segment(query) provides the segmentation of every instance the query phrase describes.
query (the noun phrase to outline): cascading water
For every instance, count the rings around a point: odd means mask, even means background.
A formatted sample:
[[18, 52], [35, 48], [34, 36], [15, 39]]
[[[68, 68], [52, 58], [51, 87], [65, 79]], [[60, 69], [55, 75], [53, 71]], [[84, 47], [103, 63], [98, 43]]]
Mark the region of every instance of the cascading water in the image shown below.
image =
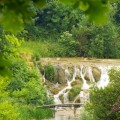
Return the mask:
[[[71, 88], [72, 88], [71, 84], [74, 80], [75, 82], [76, 72], [77, 70], [75, 66], [74, 69], [74, 73], [72, 79], [73, 80], [69, 80], [70, 73], [69, 72], [68, 68], [65, 69], [65, 77], [67, 81], [67, 86], [65, 88], [58, 92], [58, 94], [54, 95], [54, 100], [55, 104], [59, 104], [62, 103], [60, 100], [59, 96], [63, 94], [63, 98], [64, 96], [63, 101], [65, 103], [69, 103], [68, 94]], [[68, 92], [68, 90], [69, 90], [69, 91]]]
[[64, 97], [63, 102], [64, 103], [69, 103], [68, 95], [69, 91], [68, 90], [65, 94], [64, 92], [63, 99]]
[[45, 71], [42, 77], [44, 84], [45, 82]]
[[85, 76], [87, 71], [85, 67], [85, 69], [84, 73], [83, 70], [84, 67], [82, 66], [80, 66], [80, 73], [83, 83], [82, 90], [88, 90], [90, 87], [87, 83], [86, 79], [85, 81]]
[[109, 65], [108, 67], [104, 67], [104, 70], [102, 67], [98, 67], [101, 69], [101, 76], [100, 80], [97, 84], [98, 88], [103, 88], [107, 86], [109, 82], [108, 70], [110, 69]]
[[[56, 94], [52, 96], [54, 96], [54, 103], [57, 104], [67, 103], [71, 102], [69, 100], [69, 93], [72, 88], [72, 82], [76, 81], [76, 77], [78, 77], [79, 75], [79, 77], [82, 81], [82, 86], [80, 91], [78, 95], [73, 101], [74, 103], [77, 99], [81, 99], [80, 100], [81, 103], [85, 103], [88, 99], [89, 101], [89, 91], [90, 87], [94, 84], [97, 85], [98, 88], [103, 88], [107, 86], [109, 82], [108, 71], [111, 67], [112, 66], [99, 66], [95, 67], [98, 68], [101, 72], [101, 76], [99, 81], [97, 83], [95, 80], [93, 73], [93, 67], [91, 66], [79, 65], [75, 65], [73, 71], [72, 79], [70, 76], [71, 74], [69, 69], [67, 65], [64, 70], [65, 74], [65, 79], [67, 82], [67, 86], [65, 87]], [[45, 83], [45, 72], [43, 76], [43, 80]], [[86, 78], [87, 75], [89, 78], [89, 83], [88, 85], [88, 80]], [[60, 99], [60, 96], [63, 96], [63, 100]], [[58, 84], [57, 82], [56, 84]], [[57, 86], [58, 88], [58, 85]]]
[[[92, 86], [97, 86], [98, 88], [102, 88], [106, 87], [109, 83], [109, 81], [108, 70], [112, 68], [113, 66], [115, 69], [119, 69], [120, 67], [120, 61], [112, 60], [103, 60], [99, 59], [95, 60], [89, 60], [73, 59], [69, 58], [65, 59], [61, 59], [61, 58], [58, 60], [54, 60], [56, 59], [50, 60], [47, 59], [47, 60], [46, 64], [43, 60], [43, 66], [48, 63], [50, 61], [53, 66], [55, 69], [55, 79], [54, 81], [50, 83], [49, 81], [45, 80], [45, 73], [43, 76], [43, 81], [48, 88], [47, 97], [48, 95], [48, 97], [52, 95], [54, 98], [54, 103], [56, 104], [73, 103], [77, 103], [79, 102], [85, 104], [90, 99], [89, 88], [90, 90]], [[55, 110], [57, 110], [55, 114], [55, 120], [69, 120], [69, 116], [71, 119], [71, 115], [73, 114], [73, 110], [72, 113], [69, 108], [64, 109], [66, 108], [61, 109], [59, 107], [59, 109], [63, 111], [59, 111], [58, 112], [58, 108]], [[74, 95], [74, 94], [77, 90], [77, 94]], [[82, 108], [83, 107], [79, 108], [82, 109]], [[80, 110], [77, 111], [80, 112]], [[68, 115], [67, 113], [68, 110]]]
[[[95, 83], [95, 79], [92, 72], [92, 67], [90, 66], [86, 66], [80, 65], [80, 68], [76, 67], [75, 65], [74, 70], [73, 76], [71, 81], [70, 79], [69, 81], [69, 76], [70, 74], [68, 68], [65, 69], [65, 77], [67, 81], [67, 87], [66, 87], [62, 90], [56, 95], [54, 95], [54, 99], [55, 98], [59, 99], [59, 100], [56, 101], [59, 101], [60, 99], [59, 98], [60, 95], [63, 94], [63, 103], [67, 103], [69, 102], [68, 98], [68, 94], [71, 88], [72, 88], [71, 84], [74, 80], [75, 81], [76, 76], [79, 74], [80, 78], [81, 76], [82, 82], [83, 83], [82, 86], [81, 90], [77, 98], [77, 100], [79, 96], [79, 98], [81, 103], [84, 103], [89, 100], [89, 88], [90, 88], [92, 84], [90, 85], [88, 84], [86, 79], [85, 78], [86, 74], [88, 73], [90, 81], [90, 82], [94, 82], [92, 83], [97, 84], [98, 88], [102, 88], [101, 87], [103, 88], [107, 86], [109, 82], [108, 71], [111, 67], [107, 66], [109, 67], [98, 67], [101, 71], [101, 76], [99, 82]], [[66, 92], [67, 88], [69, 91]], [[56, 104], [58, 104], [57, 102]], [[56, 96], [58, 97], [55, 97]]]
[[92, 73], [92, 69], [89, 65], [88, 68], [88, 70], [90, 81], [94, 83], [95, 81], [94, 77]]

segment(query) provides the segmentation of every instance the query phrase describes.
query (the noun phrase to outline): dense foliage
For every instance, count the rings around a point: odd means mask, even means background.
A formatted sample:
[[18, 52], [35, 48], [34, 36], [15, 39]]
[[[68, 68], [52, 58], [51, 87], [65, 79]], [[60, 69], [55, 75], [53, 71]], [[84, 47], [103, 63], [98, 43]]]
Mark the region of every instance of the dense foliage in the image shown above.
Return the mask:
[[[88, 114], [87, 119], [90, 117], [92, 118], [89, 120], [119, 120], [120, 118], [119, 106], [115, 106], [118, 108], [115, 112], [113, 109], [114, 104], [116, 104], [120, 99], [120, 90], [119, 92], [120, 86], [120, 72], [119, 70], [111, 69], [109, 73], [110, 81], [110, 83], [107, 87], [103, 89], [93, 88], [91, 92], [90, 103], [88, 104], [86, 108], [87, 112], [86, 113]], [[83, 118], [85, 117], [84, 115]]]
[[[111, 21], [107, 22], [105, 25], [101, 26], [88, 22], [88, 17], [87, 17], [79, 10], [74, 10], [73, 12], [72, 8], [65, 5], [63, 5], [55, 1], [51, 1], [53, 2], [49, 2], [47, 6], [41, 10], [37, 10], [37, 15], [34, 20], [32, 24], [26, 24], [26, 26], [25, 30], [21, 34], [26, 40], [39, 41], [39, 44], [46, 44], [46, 45], [43, 50], [40, 49], [43, 45], [40, 46], [37, 53], [42, 54], [38, 56], [47, 57], [79, 57], [85, 57], [106, 58], [119, 58], [120, 56], [120, 49], [119, 30], [120, 30], [116, 23], [116, 19], [115, 17], [120, 8], [116, 7], [120, 4], [118, 3], [117, 2], [114, 6], [114, 13], [112, 13], [110, 17]], [[43, 54], [46, 50], [48, 54]], [[36, 45], [36, 48], [38, 48], [38, 45]], [[30, 43], [29, 41], [28, 44]]]
[[[118, 27], [115, 26], [114, 23], [109, 22], [109, 23], [105, 24], [107, 25], [101, 26], [97, 26], [93, 24], [90, 24], [86, 23], [82, 25], [81, 23], [81, 27], [80, 32], [79, 32], [75, 34], [75, 37], [79, 42], [80, 51], [79, 49], [80, 56], [92, 57], [103, 58], [119, 58], [120, 56], [119, 49], [120, 51], [120, 42], [118, 37], [119, 35]], [[84, 19], [83, 20], [84, 22]]]
[[[35, 119], [39, 118], [40, 119], [44, 117], [47, 117], [52, 115], [52, 112], [48, 110], [44, 111], [46, 113], [42, 114], [41, 110], [36, 109], [36, 107], [37, 105], [48, 104], [50, 101], [47, 99], [46, 92], [45, 88], [43, 87], [41, 77], [38, 69], [33, 65], [31, 66], [23, 60], [23, 58], [21, 58], [18, 49], [23, 41], [24, 40], [19, 40], [17, 37], [9, 33], [1, 33], [2, 35], [1, 34], [0, 46], [1, 44], [0, 52], [1, 56], [0, 63], [0, 108], [0, 119], [3, 120], [18, 120], [27, 119], [25, 120]], [[24, 60], [26, 56], [24, 56], [24, 58]]]
[[[0, 69], [0, 120], [20, 120], [41, 119], [48, 116], [50, 117], [52, 114], [50, 110], [45, 110], [36, 109], [37, 105], [47, 104], [50, 102], [47, 98], [38, 69], [33, 65], [29, 67], [28, 63], [33, 61], [27, 61], [27, 64], [20, 56], [20, 52], [27, 52], [29, 51], [33, 58], [46, 57], [86, 57], [109, 58], [120, 58], [120, 46], [119, 33], [120, 29], [118, 25], [119, 25], [119, 7], [120, 3], [112, 4], [115, 0], [101, 0], [95, 1], [87, 0], [65, 0], [51, 1], [39, 0], [14, 0], [10, 1], [6, 0], [2, 0], [0, 3]], [[111, 119], [119, 120], [120, 118], [119, 112], [111, 112], [112, 106], [120, 99], [119, 92], [119, 71], [112, 70], [110, 73], [111, 84], [103, 90], [95, 88], [91, 93], [91, 102], [87, 109], [87, 114], [96, 120], [113, 120]], [[55, 80], [54, 79], [54, 71], [53, 66], [47, 65], [45, 68], [46, 78], [51, 81]], [[87, 19], [94, 21], [98, 23], [104, 23], [108, 19], [108, 15], [111, 11], [111, 7], [114, 7], [113, 12], [110, 16], [111, 21], [107, 22], [104, 26], [98, 26], [93, 23], [89, 23]], [[15, 32], [22, 31], [17, 34], [18, 38], [9, 31]], [[20, 47], [20, 46], [23, 42], [23, 36], [25, 40], [24, 46]], [[39, 9], [37, 8], [37, 4], [38, 5], [45, 8]], [[60, 2], [65, 3], [63, 6]], [[76, 9], [79, 8], [84, 11]], [[70, 6], [65, 5], [65, 4], [69, 4]], [[84, 12], [88, 17], [83, 14]], [[18, 52], [18, 46], [20, 49]], [[23, 29], [25, 24], [25, 29]], [[30, 23], [28, 22], [33, 21]]]
[[53, 82], [54, 82], [55, 71], [53, 65], [51, 65], [50, 63], [46, 65], [44, 69], [45, 74], [45, 78], [50, 81]]
[[[0, 23], [1, 24], [3, 25], [5, 29], [10, 30], [14, 32], [19, 31], [17, 30], [22, 30], [25, 22], [29, 22], [30, 21], [32, 16], [35, 15], [35, 6], [43, 7], [45, 5], [50, 1], [52, 0], [16, 0], [18, 1], [14, 0], [10, 1], [6, 0], [2, 0], [1, 2], [0, 0], [0, 10], [1, 14]], [[63, 3], [68, 4], [74, 7], [75, 8], [81, 8], [79, 9], [84, 10], [85, 14], [89, 15], [90, 20], [94, 21], [98, 23], [103, 23], [108, 17], [109, 11], [110, 13], [110, 7], [111, 9], [110, 3], [111, 3], [117, 0], [96, 0], [98, 1], [90, 0], [73, 0], [57, 0]]]

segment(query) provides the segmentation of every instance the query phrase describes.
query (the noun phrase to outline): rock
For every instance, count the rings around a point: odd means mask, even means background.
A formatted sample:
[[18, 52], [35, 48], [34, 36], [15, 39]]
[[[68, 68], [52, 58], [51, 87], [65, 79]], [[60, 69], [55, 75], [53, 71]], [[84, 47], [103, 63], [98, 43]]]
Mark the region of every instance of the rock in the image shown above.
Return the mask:
[[87, 81], [90, 81], [89, 73], [87, 72], [86, 71], [85, 78]]
[[74, 101], [74, 99], [79, 93], [81, 89], [81, 86], [76, 86], [72, 88], [69, 93], [69, 99], [70, 101]]
[[92, 72], [95, 80], [97, 83], [100, 79], [101, 75], [101, 70], [97, 67], [93, 66], [92, 68]]
[[80, 82], [79, 80], [78, 80], [76, 80], [72, 82], [71, 85], [71, 86], [75, 86], [81, 83]]
[[59, 89], [54, 87], [55, 88], [53, 88], [50, 90], [52, 94], [56, 95], [59, 91]]
[[59, 97], [63, 104], [63, 100], [64, 98], [62, 93]]
[[55, 72], [55, 77], [54, 80], [56, 84], [58, 82], [60, 84], [66, 84], [67, 82], [65, 79], [65, 70], [63, 66], [58, 64], [56, 65], [54, 65], [55, 70], [54, 68]]
[[72, 79], [74, 72], [74, 66], [73, 65], [71, 66], [72, 65], [68, 66], [69, 73], [70, 73], [68, 77], [69, 80], [73, 80]]

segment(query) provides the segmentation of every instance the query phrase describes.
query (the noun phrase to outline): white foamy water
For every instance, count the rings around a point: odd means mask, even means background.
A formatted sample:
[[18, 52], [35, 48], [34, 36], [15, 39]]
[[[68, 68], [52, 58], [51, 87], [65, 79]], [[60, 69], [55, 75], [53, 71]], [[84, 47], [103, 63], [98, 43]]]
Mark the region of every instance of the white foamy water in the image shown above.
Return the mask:
[[60, 104], [60, 101], [62, 103], [60, 100], [59, 96], [60, 98], [60, 95], [64, 94], [63, 95], [63, 102], [65, 103], [69, 103], [68, 94], [71, 88], [72, 88], [71, 84], [74, 80], [75, 82], [76, 73], [77, 69], [76, 71], [76, 67], [74, 67], [74, 73], [72, 79], [73, 80], [69, 80], [69, 76], [70, 74], [68, 68], [65, 69], [65, 78], [67, 81], [67, 86], [60, 91], [59, 90], [58, 94], [54, 95], [54, 100], [55, 104]]
[[101, 71], [101, 75], [100, 80], [97, 84], [98, 88], [102, 88], [106, 87], [109, 83], [109, 81], [108, 70], [111, 68], [109, 67], [99, 67]]
[[[94, 66], [95, 68], [99, 70], [101, 74], [100, 79], [101, 80], [96, 80], [98, 81], [97, 83], [95, 79], [94, 76], [93, 71], [91, 70], [93, 70], [92, 66], [78, 65], [76, 66], [74, 66], [73, 75], [71, 72], [69, 68], [67, 67], [66, 66], [64, 73], [65, 71], [65, 80], [67, 81], [67, 85], [55, 95], [54, 96], [54, 103], [57, 104], [70, 103], [69, 98], [69, 92], [72, 88], [72, 82], [76, 81], [76, 76], [77, 78], [77, 79], [81, 80], [82, 84], [81, 90], [78, 95], [73, 101], [73, 104], [77, 100], [79, 99], [81, 103], [85, 103], [90, 100], [90, 97], [89, 90], [93, 84], [97, 85], [98, 88], [102, 88], [106, 87], [109, 83], [110, 82], [108, 74], [108, 71], [113, 67], [111, 66]], [[55, 116], [54, 120], [70, 120], [71, 116], [70, 115], [66, 115], [66, 112], [61, 115], [57, 114], [55, 114]], [[120, 69], [120, 66], [116, 66], [113, 68], [117, 69]], [[43, 76], [43, 80], [45, 83], [45, 73]], [[55, 87], [59, 87], [58, 83], [56, 83]], [[62, 94], [63, 98], [61, 101], [60, 97]], [[89, 79], [87, 78], [86, 77], [86, 76], [90, 78]], [[58, 111], [58, 108], [55, 109]], [[61, 110], [63, 110], [62, 108]], [[73, 77], [70, 77], [71, 76]]]
[[[76, 81], [76, 77], [78, 77], [78, 79], [82, 80], [82, 85], [81, 90], [78, 95], [74, 100], [74, 102], [78, 99], [80, 99], [81, 102], [84, 103], [87, 101], [85, 100], [89, 100], [89, 90], [94, 83], [95, 86], [96, 84], [98, 88], [102, 88], [106, 87], [109, 83], [109, 81], [108, 70], [112, 68], [112, 66], [93, 66], [97, 68], [100, 72], [101, 70], [101, 76], [99, 81], [97, 83], [95, 80], [93, 73], [93, 68], [92, 66], [78, 65], [76, 66], [75, 64], [73, 71], [73, 75], [70, 74], [72, 74], [69, 69], [67, 65], [64, 71], [65, 73], [65, 80], [67, 81], [67, 85], [55, 95], [54, 96], [54, 103], [56, 104], [69, 103], [69, 92], [72, 88], [72, 82]], [[43, 82], [45, 82], [45, 74], [44, 72], [43, 78]], [[120, 68], [119, 66], [115, 66], [114, 68], [118, 69]], [[63, 100], [61, 102], [60, 96], [63, 96]], [[59, 87], [58, 83], [56, 83], [57, 88]], [[87, 75], [87, 79], [86, 81], [86, 77]], [[72, 78], [70, 77], [71, 75], [72, 77]], [[89, 76], [89, 81], [88, 79]]]

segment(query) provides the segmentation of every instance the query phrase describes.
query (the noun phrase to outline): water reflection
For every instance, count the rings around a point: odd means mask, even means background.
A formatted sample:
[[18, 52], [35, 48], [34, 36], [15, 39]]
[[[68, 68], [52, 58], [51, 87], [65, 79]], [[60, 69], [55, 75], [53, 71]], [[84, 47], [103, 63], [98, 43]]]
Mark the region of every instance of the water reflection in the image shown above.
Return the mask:
[[56, 111], [55, 114], [55, 118], [52, 120], [76, 120], [74, 119], [80, 115], [80, 109], [77, 109], [76, 114], [74, 114], [74, 110], [67, 108], [67, 109], [59, 111]]

